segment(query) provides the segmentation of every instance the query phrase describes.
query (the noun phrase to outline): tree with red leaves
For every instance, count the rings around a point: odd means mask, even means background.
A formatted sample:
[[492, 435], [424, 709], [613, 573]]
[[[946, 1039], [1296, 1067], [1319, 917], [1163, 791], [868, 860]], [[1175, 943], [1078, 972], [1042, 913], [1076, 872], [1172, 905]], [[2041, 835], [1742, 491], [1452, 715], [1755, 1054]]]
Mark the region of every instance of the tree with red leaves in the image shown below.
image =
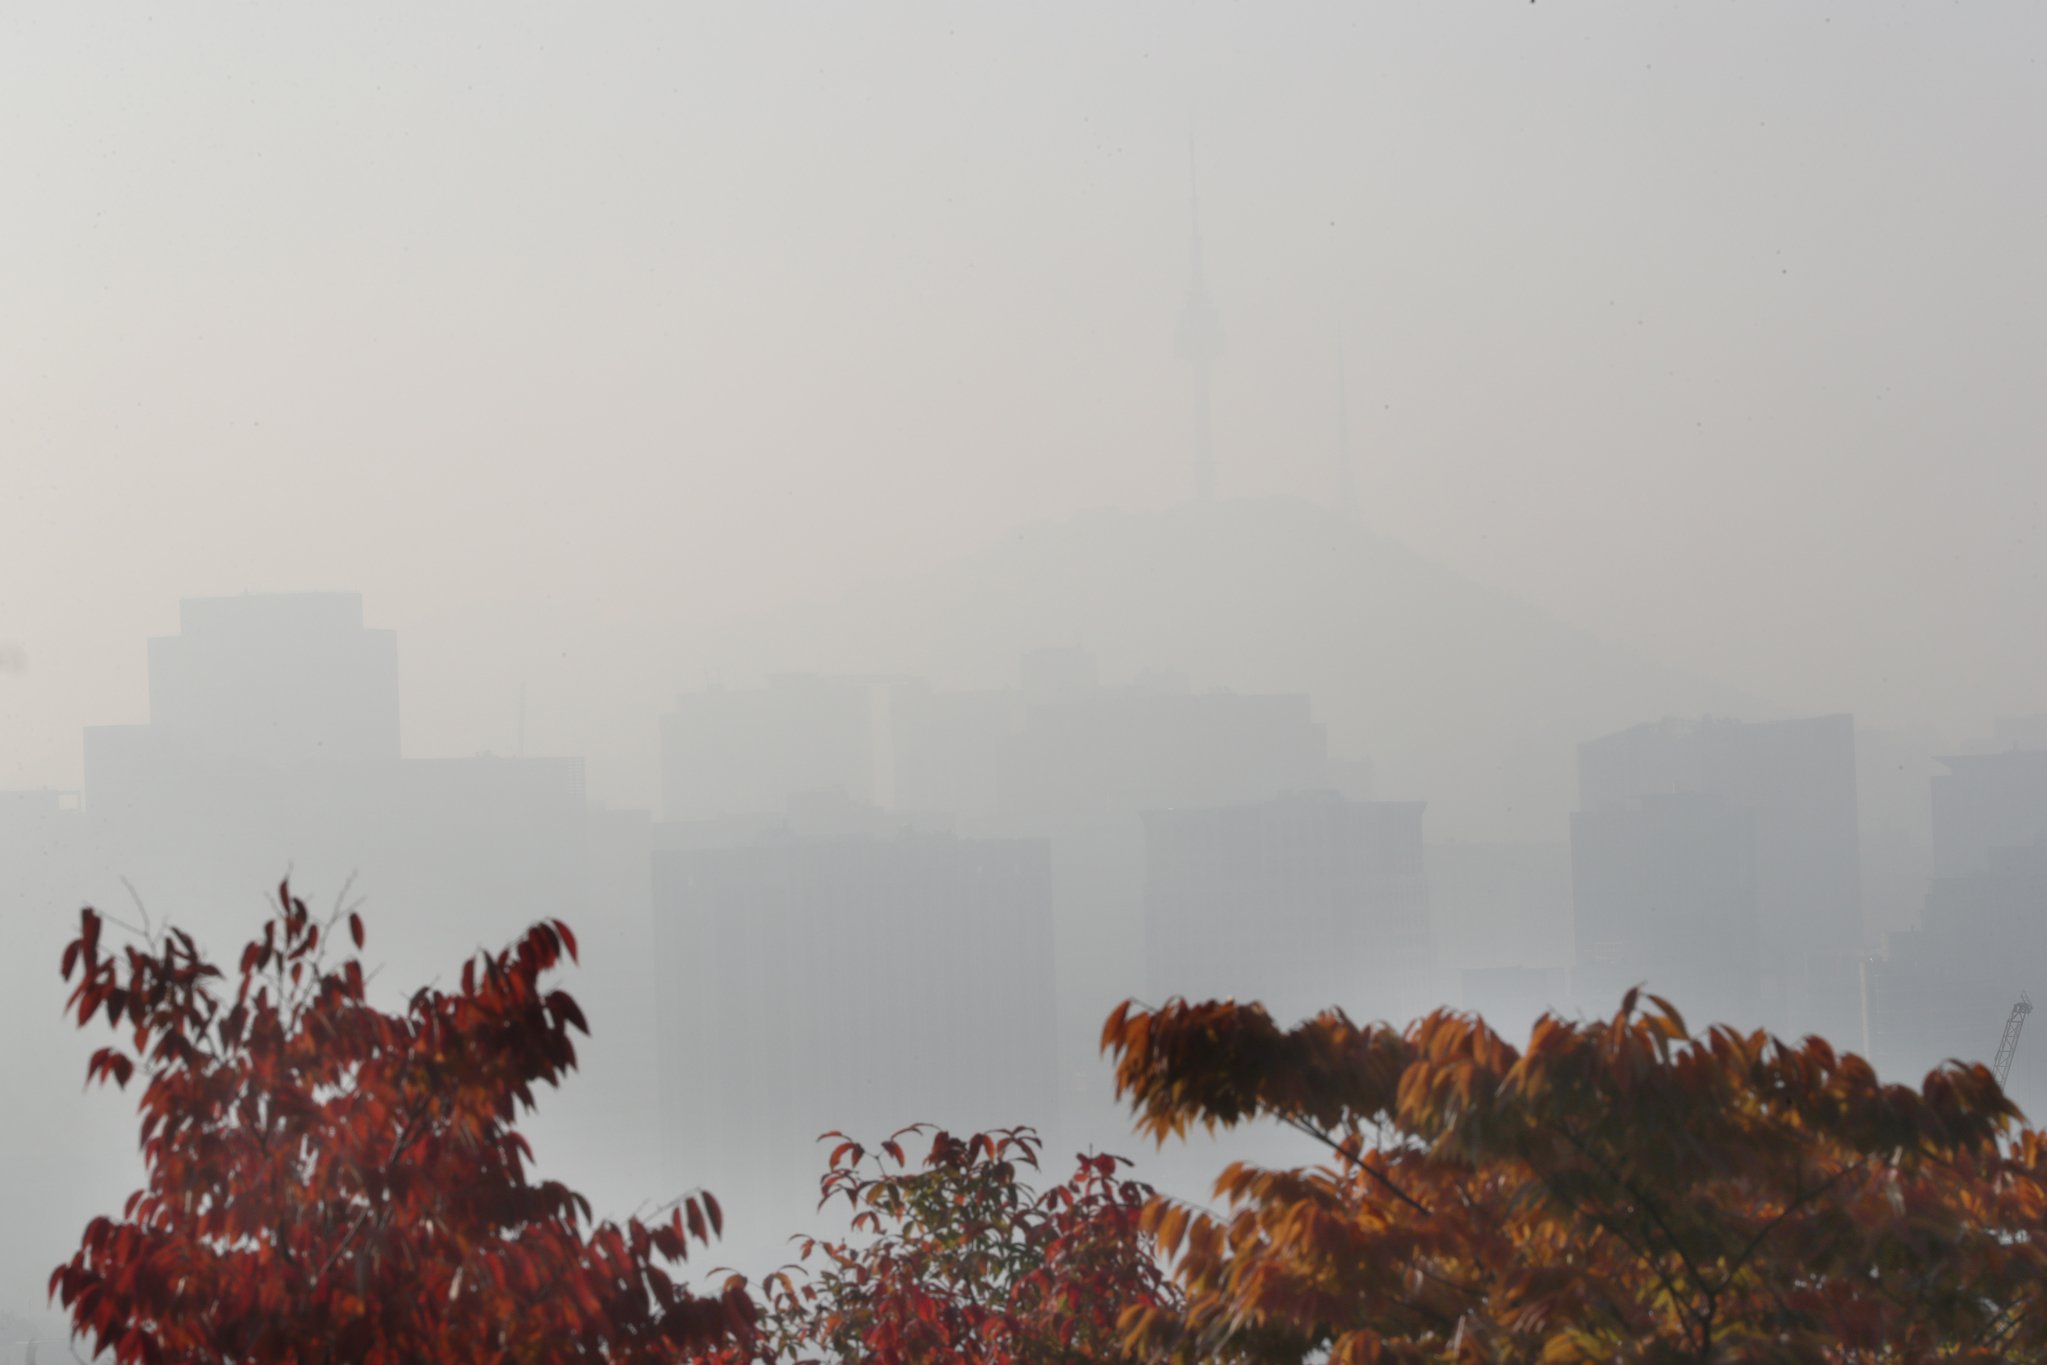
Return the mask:
[[430, 1365], [542, 1361], [664, 1362], [747, 1337], [755, 1308], [737, 1277], [713, 1298], [691, 1294], [662, 1269], [717, 1232], [722, 1214], [707, 1192], [687, 1198], [648, 1222], [593, 1223], [586, 1200], [558, 1182], [529, 1179], [530, 1148], [515, 1126], [537, 1083], [556, 1084], [577, 1062], [571, 1030], [588, 1031], [575, 1001], [543, 979], [577, 948], [566, 924], [538, 923], [509, 948], [467, 962], [458, 991], [420, 990], [401, 1013], [382, 1012], [366, 999], [360, 917], [345, 916], [354, 951], [330, 959], [342, 911], [321, 922], [282, 886], [277, 910], [242, 953], [233, 985], [182, 930], [140, 931], [116, 952], [103, 943], [104, 918], [88, 908], [61, 964], [81, 1028], [102, 1014], [119, 1040], [91, 1056], [87, 1079], [125, 1086], [139, 1070], [147, 1079], [139, 1103], [146, 1182], [117, 1216], [93, 1219], [76, 1254], [50, 1280], [77, 1333], [124, 1365]]
[[1441, 1011], [1404, 1029], [1355, 1024], [1338, 1010], [1283, 1030], [1258, 1005], [1212, 1002], [1116, 1011], [1103, 1035], [1144, 1130], [1158, 1138], [1260, 1118], [1289, 1124], [1326, 1144], [1328, 1161], [1308, 1170], [1227, 1169], [1217, 1181], [1223, 1215], [1154, 1198], [1143, 1223], [1175, 1260], [1185, 1304], [1137, 1306], [1124, 1317], [1125, 1348], [1150, 1359], [1286, 1362], [1761, 1362], [2046, 1361], [2047, 1138], [2027, 1130], [1987, 1068], [1950, 1064], [1915, 1087], [1881, 1084], [1866, 1062], [1813, 1037], [1798, 1045], [1718, 1027], [1694, 1037], [1668, 1003], [1629, 994], [1615, 1017], [1581, 1023], [1546, 1016], [1519, 1050], [1470, 1015]]
[[[821, 1186], [820, 1209], [843, 1197], [853, 1210], [849, 1240], [804, 1239], [800, 1258], [818, 1269], [791, 1268], [768, 1277], [759, 1353], [763, 1359], [863, 1361], [878, 1365], [1070, 1365], [1116, 1357], [1119, 1319], [1131, 1307], [1175, 1307], [1178, 1300], [1139, 1222], [1151, 1189], [1121, 1176], [1127, 1162], [1115, 1156], [1082, 1154], [1070, 1180], [1039, 1193], [1022, 1179], [1023, 1168], [1038, 1169], [1039, 1139], [1028, 1127], [958, 1137], [918, 1125], [899, 1132], [872, 1151], [838, 1133]], [[931, 1133], [931, 1144], [920, 1169], [911, 1169], [902, 1141]]]

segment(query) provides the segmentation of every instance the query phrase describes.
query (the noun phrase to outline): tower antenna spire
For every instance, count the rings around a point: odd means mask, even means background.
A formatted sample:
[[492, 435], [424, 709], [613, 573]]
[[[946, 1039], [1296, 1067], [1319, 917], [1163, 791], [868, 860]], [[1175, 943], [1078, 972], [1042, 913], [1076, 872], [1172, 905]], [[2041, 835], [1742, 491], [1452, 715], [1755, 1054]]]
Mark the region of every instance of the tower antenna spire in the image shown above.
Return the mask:
[[1340, 320], [1336, 328], [1335, 353], [1336, 409], [1336, 460], [1337, 490], [1340, 508], [1348, 516], [1356, 513], [1355, 479], [1348, 422], [1346, 352], [1343, 329]]
[[1207, 289], [1194, 138], [1188, 134], [1188, 158], [1191, 264], [1189, 285], [1178, 334], [1180, 356], [1190, 364], [1194, 382], [1194, 492], [1198, 500], [1207, 501], [1214, 497], [1215, 476], [1211, 416], [1211, 369], [1220, 352], [1221, 340], [1218, 316]]

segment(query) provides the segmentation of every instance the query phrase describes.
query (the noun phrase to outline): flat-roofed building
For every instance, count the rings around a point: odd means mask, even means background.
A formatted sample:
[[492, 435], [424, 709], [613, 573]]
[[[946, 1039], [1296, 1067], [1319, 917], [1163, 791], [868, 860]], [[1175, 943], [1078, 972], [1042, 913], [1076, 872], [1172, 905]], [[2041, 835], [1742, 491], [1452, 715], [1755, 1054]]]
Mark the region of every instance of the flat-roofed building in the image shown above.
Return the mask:
[[1243, 804], [1151, 811], [1146, 814], [1145, 948], [1147, 988], [1153, 1001], [1172, 996], [1260, 1000], [1281, 1019], [1302, 1017], [1338, 1005], [1356, 1017], [1400, 1022], [1435, 1003], [1421, 802], [1355, 802], [1326, 791]]

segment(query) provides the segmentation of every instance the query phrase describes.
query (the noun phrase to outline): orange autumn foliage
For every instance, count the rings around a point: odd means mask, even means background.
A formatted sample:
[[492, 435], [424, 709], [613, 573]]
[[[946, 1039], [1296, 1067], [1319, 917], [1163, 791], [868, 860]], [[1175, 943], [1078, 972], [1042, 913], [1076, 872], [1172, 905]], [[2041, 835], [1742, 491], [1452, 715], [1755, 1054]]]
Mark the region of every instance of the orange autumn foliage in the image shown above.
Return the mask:
[[1215, 1185], [1226, 1210], [1213, 1215], [1154, 1198], [1144, 1222], [1176, 1264], [1184, 1306], [1137, 1306], [1123, 1317], [1126, 1348], [1144, 1358], [1194, 1360], [1375, 1362], [1839, 1362], [2047, 1360], [2047, 1142], [2029, 1130], [1983, 1066], [1948, 1065], [1916, 1088], [1881, 1084], [1866, 1062], [1814, 1038], [1797, 1045], [1717, 1027], [1694, 1037], [1667, 1002], [1630, 995], [1609, 1021], [1541, 1020], [1521, 1050], [1469, 1015], [1440, 1011], [1405, 1029], [1356, 1024], [1336, 1010], [1283, 1030], [1259, 1006], [1220, 1002], [1118, 1010], [1103, 1032], [1142, 1130], [1157, 1139], [1264, 1118], [1293, 1126], [1325, 1143], [1329, 1159], [1311, 1170], [1226, 1169]]
[[96, 1218], [50, 1284], [80, 1335], [123, 1365], [423, 1365], [555, 1361], [666, 1362], [747, 1334], [754, 1309], [741, 1284], [704, 1298], [676, 1284], [662, 1267], [714, 1233], [722, 1215], [708, 1193], [691, 1197], [652, 1222], [592, 1223], [586, 1200], [559, 1183], [528, 1178], [530, 1151], [515, 1124], [539, 1083], [555, 1084], [577, 1061], [571, 1031], [584, 1029], [580, 1009], [544, 979], [577, 945], [563, 923], [536, 924], [508, 949], [466, 963], [458, 991], [420, 990], [400, 1013], [380, 1011], [365, 996], [360, 919], [346, 916], [352, 947], [333, 958], [340, 915], [319, 922], [283, 887], [278, 908], [227, 976], [176, 928], [110, 950], [101, 916], [88, 909], [62, 963], [80, 1026], [102, 1015], [117, 1039], [91, 1057], [89, 1080], [145, 1079], [139, 1103], [146, 1182], [115, 1217]]

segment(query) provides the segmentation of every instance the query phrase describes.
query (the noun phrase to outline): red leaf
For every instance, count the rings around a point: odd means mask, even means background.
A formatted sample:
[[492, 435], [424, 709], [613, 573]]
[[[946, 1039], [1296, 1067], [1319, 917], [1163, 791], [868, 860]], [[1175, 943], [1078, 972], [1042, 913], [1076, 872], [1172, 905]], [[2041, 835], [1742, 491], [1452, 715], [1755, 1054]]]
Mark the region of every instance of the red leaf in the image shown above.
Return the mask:
[[700, 1242], [709, 1242], [709, 1237], [702, 1211], [696, 1199], [691, 1198], [686, 1201], [685, 1206], [689, 1229], [692, 1235]]
[[714, 1234], [722, 1236], [722, 1211], [718, 1202], [712, 1194], [707, 1191], [701, 1195]]
[[568, 1025], [573, 1027], [588, 1036], [590, 1032], [582, 1012], [571, 996], [564, 992], [555, 992], [550, 998], [549, 1002], [556, 1015]]

